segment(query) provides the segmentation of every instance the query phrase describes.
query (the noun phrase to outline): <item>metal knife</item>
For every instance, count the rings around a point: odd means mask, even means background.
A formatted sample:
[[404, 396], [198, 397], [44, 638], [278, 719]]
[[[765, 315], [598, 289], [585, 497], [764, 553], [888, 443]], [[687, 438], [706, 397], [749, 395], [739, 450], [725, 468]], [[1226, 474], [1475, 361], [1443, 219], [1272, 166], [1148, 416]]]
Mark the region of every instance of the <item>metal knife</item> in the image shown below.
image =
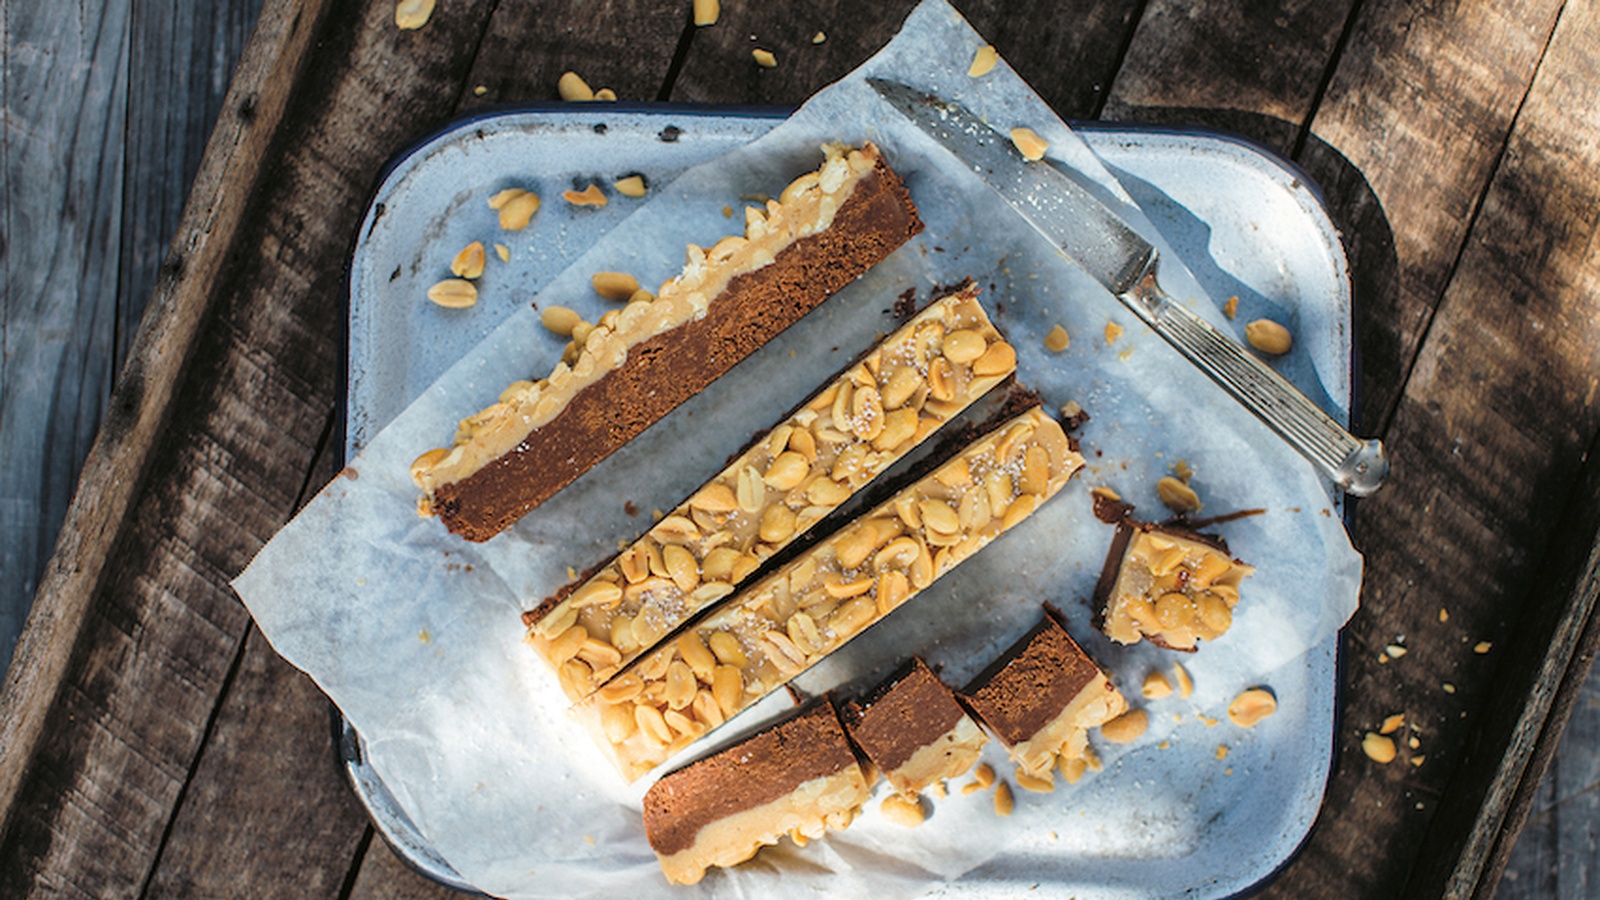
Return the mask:
[[1156, 249], [1081, 185], [1046, 163], [1026, 161], [1011, 141], [961, 105], [890, 81], [870, 77], [867, 82], [905, 117], [958, 158], [1065, 255], [1076, 262], [1169, 343], [1351, 496], [1368, 496], [1379, 488], [1390, 469], [1381, 441], [1354, 437], [1274, 370], [1203, 319], [1171, 299], [1156, 281], [1159, 259]]

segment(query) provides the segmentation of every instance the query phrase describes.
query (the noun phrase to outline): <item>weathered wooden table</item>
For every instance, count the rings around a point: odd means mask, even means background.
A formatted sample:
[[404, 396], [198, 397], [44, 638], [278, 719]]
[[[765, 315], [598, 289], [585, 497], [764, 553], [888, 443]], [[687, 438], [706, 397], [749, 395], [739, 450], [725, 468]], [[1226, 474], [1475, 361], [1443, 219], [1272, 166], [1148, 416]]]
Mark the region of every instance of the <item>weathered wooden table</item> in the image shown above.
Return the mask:
[[[911, 3], [728, 3], [717, 26], [689, 27], [686, 3], [444, 1], [423, 31], [397, 31], [392, 1], [266, 0], [116, 388], [0, 699], [0, 893], [6, 896], [441, 896], [378, 841], [333, 761], [327, 701], [268, 648], [226, 583], [340, 464], [344, 262], [366, 199], [386, 159], [455, 115], [497, 103], [554, 99], [557, 77], [569, 68], [629, 99], [794, 105], [886, 42]], [[1386, 0], [1274, 4], [1116, 0], [1076, 3], [968, 0], [957, 5], [1064, 117], [1207, 125], [1247, 135], [1295, 160], [1319, 183], [1344, 234], [1356, 284], [1356, 333], [1363, 364], [1358, 431], [1383, 436], [1397, 462], [1389, 487], [1355, 511], [1353, 535], [1368, 564], [1363, 606], [1346, 631], [1342, 724], [1325, 808], [1307, 845], [1267, 891], [1283, 897], [1489, 896], [1532, 801], [1600, 637], [1594, 606], [1600, 583], [1600, 178], [1600, 9], [1540, 0], [1416, 7]], [[1362, 755], [1361, 735], [1402, 710], [1420, 745], [1385, 767]], [[753, 65], [752, 36], [779, 56], [774, 70]]]

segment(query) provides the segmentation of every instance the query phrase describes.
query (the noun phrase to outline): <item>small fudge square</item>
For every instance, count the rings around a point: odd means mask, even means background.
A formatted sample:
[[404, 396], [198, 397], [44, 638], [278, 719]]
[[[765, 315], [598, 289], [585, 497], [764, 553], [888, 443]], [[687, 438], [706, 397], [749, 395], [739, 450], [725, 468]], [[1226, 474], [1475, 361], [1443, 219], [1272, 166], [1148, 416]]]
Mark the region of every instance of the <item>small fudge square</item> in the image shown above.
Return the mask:
[[920, 657], [916, 658], [860, 700], [850, 702], [842, 713], [852, 740], [898, 792], [915, 795], [936, 782], [962, 775], [975, 764], [987, 737]]

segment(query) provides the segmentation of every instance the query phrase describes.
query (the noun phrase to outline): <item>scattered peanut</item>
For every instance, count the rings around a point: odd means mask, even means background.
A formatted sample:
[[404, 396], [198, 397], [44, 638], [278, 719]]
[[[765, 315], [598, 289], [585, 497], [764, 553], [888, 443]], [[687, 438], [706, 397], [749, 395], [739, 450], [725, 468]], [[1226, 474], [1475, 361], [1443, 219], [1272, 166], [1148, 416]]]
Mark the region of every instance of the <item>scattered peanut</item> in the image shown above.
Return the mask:
[[597, 101], [615, 101], [619, 98], [611, 88], [603, 88], [595, 92], [593, 99]]
[[585, 206], [604, 207], [609, 202], [597, 184], [590, 184], [582, 191], [567, 190], [562, 193], [563, 199], [574, 206]]
[[696, 26], [703, 27], [715, 24], [720, 16], [720, 0], [693, 0], [693, 19]]
[[1474, 653], [1481, 655], [1486, 654], [1492, 649], [1492, 643], [1487, 641], [1480, 641], [1473, 647]]
[[1171, 695], [1173, 689], [1167, 678], [1160, 671], [1151, 671], [1145, 678], [1142, 685], [1142, 695], [1148, 699], [1160, 699]]
[[1241, 727], [1251, 727], [1275, 713], [1277, 706], [1275, 696], [1268, 690], [1261, 688], [1251, 688], [1240, 693], [1229, 705], [1228, 716], [1231, 722]]
[[1070, 345], [1070, 336], [1062, 325], [1056, 324], [1044, 338], [1044, 345], [1048, 351], [1059, 353], [1067, 349]]
[[1104, 330], [1104, 337], [1106, 345], [1112, 345], [1123, 335], [1124, 329], [1117, 323], [1108, 321]]
[[509, 262], [511, 255], [510, 249], [505, 245], [497, 242], [494, 246], [497, 257], [503, 262]]
[[1363, 752], [1372, 760], [1381, 764], [1387, 764], [1395, 759], [1397, 751], [1392, 739], [1369, 731], [1364, 737], [1362, 743]]
[[436, 0], [399, 0], [395, 8], [395, 23], [401, 30], [413, 30], [422, 28], [429, 20], [434, 10]]
[[453, 274], [466, 279], [475, 279], [481, 276], [484, 270], [486, 259], [485, 248], [481, 241], [474, 241], [461, 250], [452, 260], [450, 267]]
[[1016, 127], [1009, 132], [1010, 139], [1025, 160], [1034, 161], [1042, 159], [1050, 145], [1029, 127]]
[[968, 70], [968, 76], [973, 77], [980, 77], [987, 74], [994, 69], [999, 59], [998, 51], [992, 45], [983, 45], [977, 49]]
[[566, 307], [553, 305], [543, 309], [541, 313], [541, 323], [545, 328], [558, 335], [565, 337], [570, 337], [579, 324], [584, 322], [578, 313]]
[[1393, 733], [1403, 726], [1405, 721], [1405, 716], [1402, 712], [1386, 717], [1378, 732], [1383, 735], [1388, 735]]
[[1236, 295], [1230, 297], [1225, 303], [1223, 309], [1224, 315], [1230, 320], [1236, 319], [1239, 299]]
[[1292, 337], [1287, 328], [1275, 322], [1265, 319], [1258, 319], [1247, 324], [1245, 331], [1246, 339], [1251, 346], [1264, 353], [1271, 355], [1283, 355], [1292, 348]]
[[1148, 728], [1148, 714], [1143, 709], [1132, 709], [1101, 725], [1101, 735], [1108, 741], [1121, 744], [1130, 743], [1143, 735]]
[[777, 60], [772, 52], [761, 48], [756, 48], [751, 51], [752, 57], [757, 64], [764, 68], [773, 68], [777, 66]]
[[631, 275], [619, 272], [598, 272], [591, 276], [591, 282], [594, 289], [601, 297], [612, 300], [628, 300], [640, 289], [637, 279]]
[[824, 32], [819, 30], [812, 36], [811, 41], [815, 46], [823, 43], [826, 41], [826, 36]]
[[456, 278], [442, 280], [430, 287], [427, 292], [428, 299], [441, 307], [459, 309], [471, 307], [477, 302], [477, 288], [468, 281]]
[[886, 819], [896, 824], [906, 827], [917, 827], [925, 821], [926, 815], [918, 796], [895, 793], [884, 798], [880, 805], [880, 810]]
[[1015, 805], [1014, 797], [1010, 787], [1006, 782], [1001, 782], [997, 785], [994, 797], [994, 805], [995, 813], [1000, 816], [1008, 817], [1013, 813]]
[[630, 175], [614, 182], [613, 187], [619, 194], [632, 198], [639, 198], [645, 196], [647, 189], [642, 176], [638, 175]]
[[1179, 513], [1198, 511], [1202, 505], [1195, 491], [1181, 480], [1170, 476], [1159, 479], [1157, 486], [1157, 493], [1163, 504], [1173, 511]]
[[558, 94], [563, 101], [576, 102], [591, 101], [595, 99], [594, 91], [590, 87], [576, 72], [566, 71], [558, 79]]
[[1180, 698], [1188, 698], [1193, 694], [1194, 685], [1191, 676], [1181, 664], [1174, 663], [1173, 667], [1175, 678], [1178, 688], [1178, 694]]
[[498, 211], [498, 219], [501, 229], [509, 231], [520, 231], [527, 227], [533, 216], [540, 208], [541, 202], [539, 196], [518, 187], [500, 191], [489, 199], [490, 208]]

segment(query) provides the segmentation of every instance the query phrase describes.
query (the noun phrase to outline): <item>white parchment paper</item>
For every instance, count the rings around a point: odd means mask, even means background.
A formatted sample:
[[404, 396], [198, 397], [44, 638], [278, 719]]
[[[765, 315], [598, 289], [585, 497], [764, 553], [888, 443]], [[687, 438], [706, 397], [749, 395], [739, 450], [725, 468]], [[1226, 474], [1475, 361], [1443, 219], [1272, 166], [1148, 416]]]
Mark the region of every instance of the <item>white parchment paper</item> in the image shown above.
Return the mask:
[[[417, 515], [408, 464], [420, 451], [447, 441], [457, 419], [490, 403], [506, 383], [550, 368], [560, 350], [538, 339], [537, 312], [517, 312], [378, 435], [259, 555], [234, 585], [275, 649], [317, 681], [366, 739], [369, 761], [428, 840], [469, 882], [492, 894], [517, 897], [654, 895], [666, 887], [643, 835], [638, 800], [646, 785], [623, 786], [571, 720], [555, 682], [522, 642], [518, 613], [648, 525], [623, 509], [669, 508], [719, 468], [726, 457], [894, 324], [885, 312], [899, 293], [974, 277], [1019, 352], [1019, 376], [1054, 405], [1077, 400], [1095, 417], [1081, 433], [1090, 468], [1038, 514], [797, 682], [819, 693], [921, 653], [958, 686], [1037, 619], [1042, 600], [1066, 611], [1075, 634], [1136, 702], [1143, 673], [1179, 659], [1196, 675], [1196, 695], [1153, 709], [1151, 733], [1130, 747], [1099, 746], [1108, 770], [1049, 796], [1021, 795], [1016, 816], [997, 819], [984, 796], [940, 799], [927, 824], [911, 833], [870, 812], [848, 830], [799, 850], [786, 844], [681, 894], [727, 896], [829, 893], [891, 897], [962, 889], [955, 876], [999, 873], [997, 884], [1026, 889], [1015, 873], [1040, 873], [1055, 886], [1113, 896], [1146, 896], [1223, 882], [1241, 860], [1211, 851], [1218, 835], [1249, 835], [1251, 800], [1277, 772], [1296, 773], [1295, 694], [1279, 696], [1284, 712], [1250, 732], [1194, 731], [1246, 685], [1298, 686], [1301, 655], [1325, 644], [1356, 608], [1361, 570], [1323, 484], [1304, 461], [1183, 361], [938, 148], [897, 117], [861, 79], [888, 76], [962, 102], [1002, 130], [1026, 123], [1051, 143], [1050, 156], [1120, 209], [1160, 247], [1159, 238], [1101, 163], [1004, 64], [979, 80], [965, 74], [981, 39], [943, 0], [927, 0], [888, 47], [760, 140], [673, 182], [596, 245], [535, 298], [543, 305], [589, 296], [589, 273], [620, 268], [654, 284], [678, 271], [687, 239], [708, 246], [735, 227], [720, 211], [739, 194], [772, 193], [819, 162], [821, 142], [875, 140], [909, 185], [927, 232], [526, 519], [489, 543], [470, 545]], [[1111, 531], [1090, 517], [1089, 486], [1109, 484], [1156, 517], [1153, 485], [1180, 457], [1192, 464], [1207, 513], [1258, 506], [1268, 512], [1219, 527], [1237, 555], [1257, 565], [1230, 633], [1192, 656], [1112, 646], [1090, 628], [1087, 604]], [[1330, 379], [1320, 390], [1337, 413], [1346, 401], [1343, 332], [1312, 326], [1290, 365]], [[1163, 271], [1168, 290], [1222, 327], [1235, 330], [1178, 265]], [[1073, 335], [1066, 353], [1048, 354], [1041, 338], [1056, 323]], [[748, 730], [786, 705], [772, 698], [737, 723]], [[1114, 345], [1103, 339], [1107, 321], [1127, 329]], [[1234, 763], [1211, 766], [1226, 740]], [[991, 746], [988, 757], [1005, 773], [1004, 752]]]

